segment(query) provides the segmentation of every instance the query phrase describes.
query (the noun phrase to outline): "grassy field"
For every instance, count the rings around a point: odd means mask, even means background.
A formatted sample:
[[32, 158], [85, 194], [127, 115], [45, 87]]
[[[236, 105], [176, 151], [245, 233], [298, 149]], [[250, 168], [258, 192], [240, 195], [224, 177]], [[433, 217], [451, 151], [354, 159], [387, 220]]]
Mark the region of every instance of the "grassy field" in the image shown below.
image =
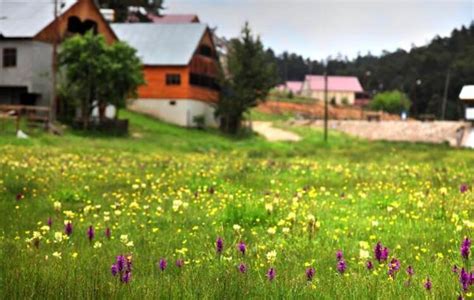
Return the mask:
[[[62, 138], [34, 132], [29, 140], [18, 140], [9, 132], [0, 134], [0, 248], [0, 299], [115, 298], [125, 299], [188, 298], [218, 298], [413, 299], [428, 298], [453, 299], [461, 295], [471, 299], [474, 287], [463, 290], [453, 266], [472, 268], [472, 255], [463, 260], [460, 249], [464, 237], [474, 237], [474, 192], [461, 190], [462, 184], [472, 187], [474, 180], [474, 151], [452, 149], [444, 146], [363, 141], [331, 132], [329, 144], [323, 144], [321, 132], [304, 129], [296, 130], [304, 139], [297, 143], [270, 143], [257, 136], [230, 138], [216, 132], [184, 129], [161, 123], [140, 115], [125, 112], [121, 115], [131, 120], [132, 136], [118, 138], [90, 136], [68, 131]], [[387, 258], [377, 262], [374, 248], [379, 240], [388, 250]], [[413, 267], [414, 275], [407, 274], [408, 265]], [[431, 283], [431, 289], [424, 288], [428, 277]], [[340, 249], [343, 257], [335, 257]], [[369, 260], [374, 268], [366, 268]]]

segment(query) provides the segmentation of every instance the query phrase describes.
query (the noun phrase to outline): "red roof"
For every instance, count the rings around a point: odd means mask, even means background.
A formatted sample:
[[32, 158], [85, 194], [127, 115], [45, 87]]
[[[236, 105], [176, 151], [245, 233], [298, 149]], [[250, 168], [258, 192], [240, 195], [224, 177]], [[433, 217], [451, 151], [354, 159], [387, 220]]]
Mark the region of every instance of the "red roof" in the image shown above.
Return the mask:
[[197, 15], [191, 14], [167, 14], [169, 15], [157, 16], [150, 16], [150, 20], [151, 19], [153, 23], [176, 24], [183, 23], [199, 23], [199, 19]]
[[[359, 92], [363, 92], [363, 89], [357, 77], [353, 76], [328, 76], [328, 90], [331, 91]], [[325, 87], [324, 76], [316, 75], [306, 75], [305, 81], [309, 83], [310, 90], [324, 90]]]

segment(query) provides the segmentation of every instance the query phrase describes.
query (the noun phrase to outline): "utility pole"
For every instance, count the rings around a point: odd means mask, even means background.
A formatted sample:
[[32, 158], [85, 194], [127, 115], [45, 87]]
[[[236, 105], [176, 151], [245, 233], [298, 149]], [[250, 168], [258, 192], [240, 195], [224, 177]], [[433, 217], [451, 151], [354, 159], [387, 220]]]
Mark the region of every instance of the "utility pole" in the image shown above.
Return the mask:
[[447, 76], [446, 78], [444, 92], [443, 100], [442, 105], [441, 119], [444, 120], [445, 120], [445, 113], [446, 109], [448, 92], [450, 80], [450, 69], [448, 68]]
[[52, 96], [50, 104], [50, 122], [56, 121], [57, 97], [56, 89], [57, 67], [57, 45], [59, 38], [58, 10], [58, 0], [54, 0], [54, 20], [53, 22], [54, 26], [53, 30], [54, 32], [53, 41], [52, 64]]
[[324, 75], [324, 83], [325, 87], [324, 88], [324, 141], [327, 142], [328, 140], [328, 84], [327, 67], [327, 63], [326, 63]]

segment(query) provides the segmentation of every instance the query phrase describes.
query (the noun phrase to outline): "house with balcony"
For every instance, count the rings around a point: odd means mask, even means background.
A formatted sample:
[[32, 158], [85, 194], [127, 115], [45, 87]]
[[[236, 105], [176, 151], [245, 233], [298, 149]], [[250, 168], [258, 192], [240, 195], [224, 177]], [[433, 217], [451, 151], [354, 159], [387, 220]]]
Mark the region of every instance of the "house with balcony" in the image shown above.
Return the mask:
[[156, 117], [164, 121], [186, 127], [198, 126], [201, 121], [208, 126], [217, 126], [217, 121], [214, 116], [214, 107], [219, 97], [219, 89], [217, 81], [219, 62], [211, 31], [206, 24], [199, 23], [116, 23], [111, 25], [120, 40], [126, 42], [137, 50], [137, 55], [141, 58], [143, 65], [145, 84], [138, 88], [138, 98], [130, 101], [128, 109]]

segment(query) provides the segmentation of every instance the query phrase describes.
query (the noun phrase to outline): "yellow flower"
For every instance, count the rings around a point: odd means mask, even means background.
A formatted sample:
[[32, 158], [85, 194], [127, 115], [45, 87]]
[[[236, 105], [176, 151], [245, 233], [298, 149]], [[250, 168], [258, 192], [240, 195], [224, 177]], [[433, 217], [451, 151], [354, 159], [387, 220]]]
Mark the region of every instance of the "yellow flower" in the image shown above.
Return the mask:
[[102, 243], [100, 241], [96, 241], [94, 244], [93, 248], [97, 249], [102, 247]]
[[79, 253], [75, 252], [71, 254], [72, 258], [77, 258], [78, 254]]
[[60, 259], [62, 258], [62, 256], [61, 252], [54, 252], [52, 255], [57, 258]]
[[274, 235], [276, 232], [276, 227], [270, 227], [269, 229], [268, 227], [267, 233], [271, 235]]

